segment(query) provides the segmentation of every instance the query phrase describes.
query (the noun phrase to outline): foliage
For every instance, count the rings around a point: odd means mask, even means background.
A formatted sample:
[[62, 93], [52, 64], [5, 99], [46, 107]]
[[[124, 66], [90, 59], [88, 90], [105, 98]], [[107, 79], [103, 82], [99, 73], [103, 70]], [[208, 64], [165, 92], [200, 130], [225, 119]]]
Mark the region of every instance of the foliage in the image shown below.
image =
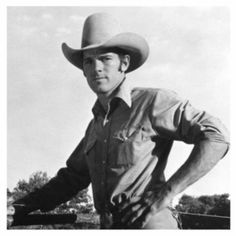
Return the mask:
[[[82, 213], [88, 215], [87, 218], [91, 218], [98, 217], [94, 211], [93, 203], [91, 198], [88, 194], [88, 189], [83, 189], [85, 190], [80, 191], [76, 196], [67, 202], [62, 204], [53, 210], [47, 213], [65, 214], [68, 213], [74, 213], [78, 214]], [[7, 193], [8, 201], [11, 202], [14, 200], [21, 198], [29, 193], [34, 191], [40, 188], [48, 182], [50, 178], [48, 176], [46, 172], [39, 171], [34, 173], [29, 177], [28, 181], [24, 180], [19, 180], [16, 186], [12, 192], [7, 188]], [[87, 222], [86, 224], [81, 224], [81, 223], [73, 225], [74, 226], [68, 225], [53, 225], [23, 226], [16, 226], [12, 228], [17, 229], [46, 229], [79, 228], [96, 228], [99, 226], [96, 224]]]
[[49, 181], [49, 177], [48, 177], [46, 172], [39, 171], [34, 173], [30, 176], [28, 181], [24, 180], [19, 180], [16, 187], [13, 189], [12, 196], [13, 196], [15, 200], [20, 198], [31, 192], [35, 191], [35, 190], [40, 188], [44, 185]]
[[[217, 194], [210, 196], [203, 195], [199, 197], [195, 197], [187, 195], [183, 195], [179, 201], [178, 205], [175, 207], [178, 212], [183, 213], [180, 216], [184, 228], [198, 229], [202, 228], [213, 229], [230, 229], [230, 222], [229, 218], [224, 218], [224, 216], [230, 217], [230, 205], [229, 194], [215, 195]], [[197, 215], [197, 214], [208, 215], [215, 215], [221, 217], [210, 217]], [[185, 213], [191, 213], [189, 214], [183, 214]]]
[[67, 202], [62, 204], [53, 210], [51, 213], [73, 213], [88, 213], [93, 212], [93, 205], [91, 197], [88, 194], [88, 189], [83, 189], [85, 190], [80, 191], [76, 196]]
[[[16, 187], [15, 187], [11, 193], [9, 189], [7, 189], [7, 196], [12, 198], [15, 200], [21, 198], [31, 192], [35, 191], [35, 190], [40, 188], [48, 182], [50, 178], [47, 174], [46, 172], [39, 171], [34, 173], [29, 177], [28, 181], [24, 180], [19, 180]], [[76, 196], [67, 202], [62, 204], [56, 208], [52, 211], [49, 213], [69, 213], [74, 212], [89, 213], [93, 211], [93, 205], [91, 197], [88, 194], [88, 189], [83, 189], [85, 190], [80, 191]]]

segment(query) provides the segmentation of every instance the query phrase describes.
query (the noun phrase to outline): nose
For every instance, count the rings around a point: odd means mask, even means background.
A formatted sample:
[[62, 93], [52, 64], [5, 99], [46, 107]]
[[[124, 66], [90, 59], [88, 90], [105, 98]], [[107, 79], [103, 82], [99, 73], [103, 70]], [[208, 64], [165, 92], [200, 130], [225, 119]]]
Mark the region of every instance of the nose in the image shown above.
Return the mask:
[[96, 59], [94, 62], [94, 70], [97, 72], [101, 72], [103, 69], [103, 63], [99, 60]]

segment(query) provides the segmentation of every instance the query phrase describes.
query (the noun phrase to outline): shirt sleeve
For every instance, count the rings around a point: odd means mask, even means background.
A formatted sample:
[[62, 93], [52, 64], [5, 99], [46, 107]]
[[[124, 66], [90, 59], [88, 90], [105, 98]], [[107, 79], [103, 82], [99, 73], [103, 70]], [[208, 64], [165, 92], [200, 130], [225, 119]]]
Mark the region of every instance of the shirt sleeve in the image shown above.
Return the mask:
[[77, 194], [81, 190], [87, 188], [90, 183], [90, 178], [86, 160], [85, 161], [84, 149], [84, 145], [85, 139], [83, 139], [76, 148], [69, 158], [66, 163], [66, 167], [60, 169], [57, 173], [55, 177], [51, 179], [48, 183], [41, 188], [29, 194], [23, 198], [14, 203], [20, 204], [24, 204], [32, 207], [33, 210], [39, 209], [42, 211], [48, 211], [54, 209], [58, 205], [62, 203], [67, 201]]
[[159, 90], [155, 95], [151, 107], [150, 117], [152, 125], [157, 134], [162, 137], [167, 139], [178, 140], [183, 141], [189, 144], [196, 144], [203, 140], [207, 140], [213, 142], [218, 142], [227, 144], [228, 147], [229, 143], [229, 136], [227, 130], [220, 120], [210, 115], [206, 112], [195, 109], [189, 102], [188, 100], [184, 100], [180, 98], [177, 94], [171, 91], [167, 90]]

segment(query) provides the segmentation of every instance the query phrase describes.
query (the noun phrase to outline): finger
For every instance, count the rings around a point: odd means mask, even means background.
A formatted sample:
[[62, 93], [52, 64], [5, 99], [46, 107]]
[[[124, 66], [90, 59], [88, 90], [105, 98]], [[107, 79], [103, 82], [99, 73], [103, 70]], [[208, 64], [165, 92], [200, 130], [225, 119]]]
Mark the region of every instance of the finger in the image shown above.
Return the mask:
[[129, 218], [127, 221], [127, 225], [130, 226], [132, 226], [134, 222], [138, 221], [140, 217], [144, 214], [145, 209], [143, 207], [138, 210], [139, 211], [133, 212], [133, 213]]
[[141, 206], [140, 204], [136, 204], [132, 206], [129, 210], [130, 211], [126, 211], [124, 215], [123, 214], [121, 222], [122, 221], [124, 223], [129, 221], [129, 219], [135, 217], [136, 214], [140, 211], [141, 211]]
[[133, 213], [131, 212], [137, 211], [141, 206], [140, 202], [134, 202], [136, 203], [131, 203], [125, 207], [120, 209], [119, 208], [119, 213], [123, 220], [124, 219], [129, 218], [127, 217]]
[[138, 228], [144, 228], [144, 226], [148, 223], [152, 216], [153, 215], [151, 211], [147, 208], [146, 208], [142, 215], [133, 223], [134, 226]]
[[131, 205], [132, 205], [136, 203], [141, 199], [139, 198], [135, 198], [137, 197], [130, 199], [123, 202], [119, 205], [119, 209], [123, 211], [123, 210], [127, 208]]
[[139, 197], [132, 197], [131, 199], [124, 201], [119, 205], [119, 211], [124, 211], [126, 209], [139, 202], [141, 198]]

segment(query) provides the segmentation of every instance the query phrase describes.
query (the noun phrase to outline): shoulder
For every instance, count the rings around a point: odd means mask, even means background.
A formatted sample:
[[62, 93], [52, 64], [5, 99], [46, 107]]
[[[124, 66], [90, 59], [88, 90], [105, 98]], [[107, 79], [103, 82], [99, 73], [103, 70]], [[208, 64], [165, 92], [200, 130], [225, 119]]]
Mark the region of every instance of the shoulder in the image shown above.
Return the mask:
[[184, 99], [179, 96], [176, 92], [168, 89], [160, 88], [136, 88], [133, 90], [133, 94], [132, 96], [134, 101], [135, 101], [143, 107], [148, 107], [149, 111], [156, 111], [160, 112], [165, 111], [172, 109], [181, 109], [183, 108], [189, 103], [187, 99]]
[[165, 99], [169, 100], [170, 99], [179, 99], [179, 98], [178, 94], [174, 91], [168, 89], [162, 88], [149, 88], [141, 87], [137, 87], [132, 89], [132, 97], [136, 98], [145, 99], [153, 101], [157, 99], [159, 100], [160, 98], [161, 100]]

